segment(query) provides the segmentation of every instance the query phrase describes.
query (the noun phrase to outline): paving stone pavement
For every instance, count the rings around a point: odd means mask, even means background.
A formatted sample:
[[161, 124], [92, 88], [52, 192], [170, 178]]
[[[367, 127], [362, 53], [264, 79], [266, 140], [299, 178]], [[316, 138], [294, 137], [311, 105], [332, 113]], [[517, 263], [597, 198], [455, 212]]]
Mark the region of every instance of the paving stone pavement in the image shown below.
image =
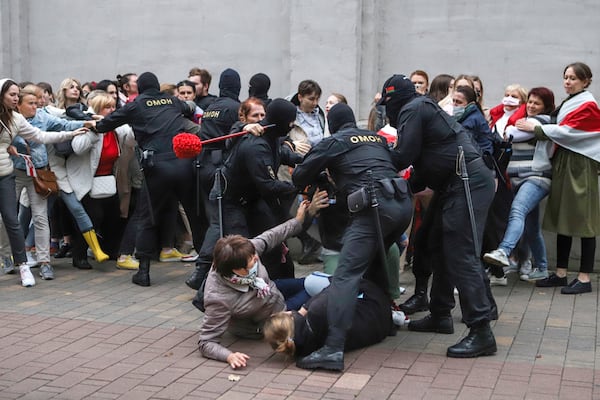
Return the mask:
[[[466, 332], [458, 308], [454, 312], [456, 333], [451, 335], [415, 333], [404, 330], [373, 347], [347, 353], [344, 373], [301, 370], [291, 360], [274, 354], [266, 343], [225, 337], [224, 344], [235, 350], [247, 352], [251, 357], [248, 368], [233, 371], [226, 364], [202, 358], [197, 347], [197, 332], [203, 315], [189, 303], [194, 294], [183, 282], [193, 266], [182, 263], [152, 263], [152, 287], [144, 288], [131, 284], [131, 271], [116, 270], [114, 262], [95, 264], [93, 270], [81, 271], [72, 267], [69, 260], [55, 260], [56, 280], [44, 281], [38, 278], [35, 288], [23, 288], [17, 275], [0, 275], [0, 399], [347, 399], [600, 399], [600, 382], [598, 340], [598, 277], [593, 275], [594, 293], [576, 296], [561, 295], [559, 290], [537, 288], [511, 274], [508, 286], [492, 288], [499, 306], [499, 319], [492, 324], [499, 345], [496, 356], [462, 360], [445, 358], [446, 348], [459, 340]], [[412, 278], [411, 273], [402, 273], [402, 284], [411, 292]], [[297, 267], [297, 275], [304, 276], [319, 265]], [[237, 381], [230, 380], [231, 375], [239, 377]]]

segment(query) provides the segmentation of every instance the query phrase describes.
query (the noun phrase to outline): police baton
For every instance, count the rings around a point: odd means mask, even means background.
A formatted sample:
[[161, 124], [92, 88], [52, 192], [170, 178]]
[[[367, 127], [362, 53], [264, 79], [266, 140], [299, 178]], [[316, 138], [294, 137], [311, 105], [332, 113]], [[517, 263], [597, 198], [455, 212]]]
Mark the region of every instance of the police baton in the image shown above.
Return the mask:
[[381, 265], [383, 269], [383, 276], [385, 280], [384, 284], [387, 289], [389, 286], [389, 278], [386, 266], [387, 250], [385, 247], [384, 238], [378, 209], [379, 205], [375, 191], [375, 189], [372, 171], [368, 169], [367, 173], [369, 181], [369, 190], [371, 206], [373, 213], [377, 236], [378, 241], [378, 245], [381, 261]]
[[456, 172], [460, 177], [463, 182], [465, 192], [465, 196], [468, 210], [469, 214], [475, 252], [476, 257], [480, 251], [478, 240], [477, 230], [471, 194], [470, 189], [469, 179], [464, 153], [463, 147], [459, 145], [458, 147], [457, 164], [457, 170]]

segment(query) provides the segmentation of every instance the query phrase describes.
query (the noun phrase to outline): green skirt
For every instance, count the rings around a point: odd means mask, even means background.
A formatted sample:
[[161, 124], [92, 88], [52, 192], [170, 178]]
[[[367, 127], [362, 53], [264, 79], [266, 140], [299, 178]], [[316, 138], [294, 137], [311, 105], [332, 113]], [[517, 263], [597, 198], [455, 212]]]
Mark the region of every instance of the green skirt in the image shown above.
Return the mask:
[[563, 148], [558, 148], [552, 160], [552, 182], [544, 217], [543, 228], [549, 231], [572, 237], [594, 237], [600, 235], [600, 201], [598, 181], [598, 163], [590, 158]]

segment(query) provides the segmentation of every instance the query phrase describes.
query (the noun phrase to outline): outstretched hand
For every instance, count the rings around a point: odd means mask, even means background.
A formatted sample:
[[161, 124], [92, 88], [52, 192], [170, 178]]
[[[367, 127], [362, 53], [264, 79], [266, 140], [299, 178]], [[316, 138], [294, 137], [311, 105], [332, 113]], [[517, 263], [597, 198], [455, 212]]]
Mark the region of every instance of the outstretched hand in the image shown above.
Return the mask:
[[246, 354], [239, 352], [233, 352], [235, 353], [230, 353], [227, 357], [227, 362], [233, 370], [234, 369], [244, 367], [246, 367], [248, 361], [250, 357]]
[[73, 131], [72, 132], [72, 137], [77, 136], [85, 133], [89, 131], [88, 130], [87, 128], [79, 128]]
[[310, 203], [308, 211], [311, 216], [315, 216], [321, 209], [326, 208], [330, 206], [327, 190], [323, 190], [317, 189], [314, 194]]

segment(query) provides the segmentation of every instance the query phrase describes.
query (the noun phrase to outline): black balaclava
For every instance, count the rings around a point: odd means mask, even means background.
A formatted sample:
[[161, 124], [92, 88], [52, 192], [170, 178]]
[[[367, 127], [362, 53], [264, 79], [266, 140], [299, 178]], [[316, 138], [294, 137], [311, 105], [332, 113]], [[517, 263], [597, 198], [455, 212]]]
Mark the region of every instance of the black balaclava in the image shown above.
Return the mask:
[[160, 85], [157, 77], [154, 73], [150, 72], [145, 72], [138, 76], [137, 84], [138, 86], [138, 92], [141, 94], [146, 91], [151, 89], [155, 89], [156, 91], [160, 91]]
[[274, 99], [267, 107], [265, 118], [259, 123], [264, 126], [272, 124], [276, 125], [267, 129], [265, 134], [272, 136], [286, 136], [294, 126], [290, 124], [296, 120], [296, 106], [291, 102], [281, 98]]
[[228, 97], [233, 99], [239, 101], [238, 97], [241, 89], [241, 85], [240, 76], [237, 71], [229, 68], [222, 72], [219, 83], [220, 97]]
[[270, 79], [266, 74], [262, 73], [258, 73], [251, 77], [249, 84], [249, 97], [255, 97], [264, 100], [268, 99], [268, 91], [270, 88], [271, 83]]
[[330, 109], [327, 118], [329, 130], [331, 134], [334, 134], [342, 128], [356, 128], [356, 121], [355, 116], [351, 108], [347, 104], [341, 103], [337, 103]]
[[397, 129], [397, 122], [399, 114], [404, 105], [417, 96], [414, 85], [407, 77], [401, 74], [396, 74], [391, 77], [384, 83], [382, 91], [382, 98], [378, 104], [385, 104], [387, 117], [389, 118], [390, 125]]

